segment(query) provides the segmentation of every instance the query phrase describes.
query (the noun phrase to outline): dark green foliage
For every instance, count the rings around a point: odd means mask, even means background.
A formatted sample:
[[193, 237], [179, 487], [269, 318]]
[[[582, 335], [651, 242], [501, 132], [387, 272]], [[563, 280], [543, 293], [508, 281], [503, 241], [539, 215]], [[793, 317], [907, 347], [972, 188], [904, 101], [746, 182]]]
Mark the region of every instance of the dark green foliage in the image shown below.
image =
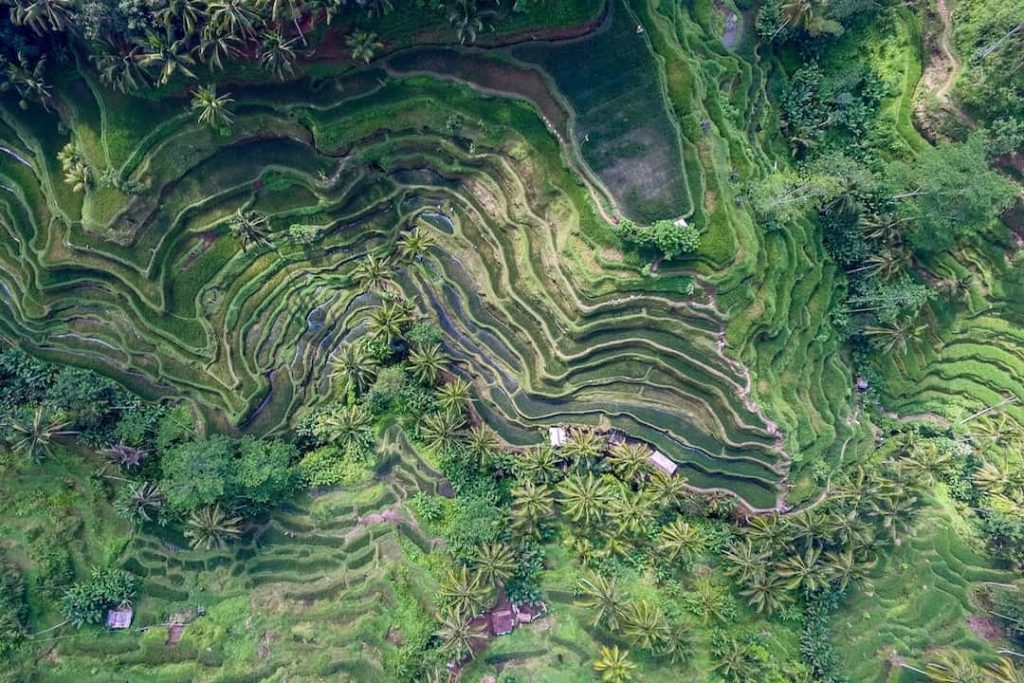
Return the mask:
[[437, 324], [432, 321], [420, 321], [410, 326], [405, 335], [406, 340], [415, 347], [420, 348], [425, 348], [442, 343], [442, 333]]
[[991, 603], [991, 612], [995, 614], [1011, 637], [1019, 643], [1024, 644], [1024, 588], [1019, 586], [1015, 587], [1001, 586], [989, 586], [988, 593], [988, 598]]
[[9, 656], [22, 640], [28, 624], [28, 606], [24, 579], [16, 566], [0, 554], [0, 656], [5, 657]]
[[998, 557], [1018, 563], [1024, 563], [1024, 517], [1018, 514], [1010, 514], [995, 510], [985, 510], [979, 520], [980, 530], [985, 538], [989, 552]]
[[848, 680], [842, 673], [838, 655], [832, 643], [832, 634], [829, 622], [829, 617], [839, 609], [843, 597], [842, 593], [835, 591], [825, 591], [811, 599], [804, 613], [804, 623], [801, 635], [801, 653], [804, 659], [811, 667], [815, 680], [824, 683], [844, 683]]
[[46, 597], [57, 598], [74, 579], [75, 573], [70, 550], [82, 525], [79, 518], [70, 514], [54, 515], [53, 523], [30, 530], [28, 534], [28, 554], [35, 566], [34, 587]]
[[160, 485], [169, 508], [180, 514], [221, 503], [231, 506], [243, 503], [261, 505], [279, 501], [294, 489], [299, 480], [291, 462], [296, 453], [294, 447], [279, 441], [262, 441], [249, 437], [237, 441], [221, 434], [174, 446], [163, 455], [161, 462], [162, 477]]
[[106, 610], [131, 601], [137, 590], [137, 579], [133, 575], [121, 570], [114, 569], [98, 570], [93, 571], [88, 581], [76, 584], [67, 590], [61, 598], [61, 610], [65, 618], [74, 626], [80, 627], [86, 624], [97, 624], [103, 622]]
[[965, 72], [957, 82], [956, 93], [984, 122], [990, 123], [1001, 118], [1024, 118], [1024, 99], [1020, 96], [1024, 88], [1024, 69], [1020, 68], [1021, 51], [1024, 46], [1024, 31], [1020, 28], [1024, 21], [1024, 5], [1014, 0], [966, 0], [955, 5], [954, 21], [956, 45], [965, 65]]
[[619, 223], [619, 233], [626, 242], [642, 247], [650, 247], [658, 250], [665, 258], [670, 260], [691, 252], [696, 251], [699, 245], [701, 232], [696, 226], [688, 224], [676, 225], [674, 221], [666, 219], [655, 221], [650, 227], [642, 227], [627, 218]]
[[950, 143], [928, 148], [911, 161], [897, 161], [890, 164], [885, 171], [886, 180], [905, 215], [915, 222], [910, 236], [915, 246], [922, 251], [935, 252], [949, 249], [961, 237], [978, 234], [987, 227], [1001, 211], [1009, 207], [1018, 193], [1011, 183], [989, 168], [989, 142], [983, 134], [974, 134], [964, 143]]

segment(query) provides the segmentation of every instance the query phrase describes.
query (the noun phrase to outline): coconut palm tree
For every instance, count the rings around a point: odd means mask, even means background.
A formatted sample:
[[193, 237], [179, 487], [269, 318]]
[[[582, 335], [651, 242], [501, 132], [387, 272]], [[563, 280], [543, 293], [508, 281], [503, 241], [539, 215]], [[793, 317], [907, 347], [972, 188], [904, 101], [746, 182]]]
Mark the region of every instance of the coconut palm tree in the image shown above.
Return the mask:
[[660, 530], [658, 541], [658, 548], [664, 557], [673, 563], [677, 560], [690, 561], [703, 550], [704, 542], [704, 537], [699, 529], [678, 517]]
[[783, 559], [775, 564], [774, 571], [780, 577], [787, 580], [786, 587], [790, 589], [802, 588], [812, 593], [823, 588], [828, 585], [828, 576], [820, 564], [821, 550], [811, 545], [802, 553], [797, 553]]
[[127, 93], [139, 90], [150, 84], [150, 76], [139, 63], [142, 55], [141, 48], [133, 47], [123, 52], [112, 49], [110, 53], [90, 56], [96, 66], [101, 82], [105, 85], [122, 93]]
[[584, 426], [580, 426], [570, 429], [565, 443], [561, 446], [561, 454], [568, 461], [586, 469], [595, 470], [598, 459], [604, 451], [606, 444], [605, 439], [592, 428]]
[[121, 516], [131, 519], [140, 519], [146, 522], [152, 522], [164, 502], [164, 498], [158, 486], [150, 482], [140, 482], [131, 484], [124, 495], [118, 500], [117, 511]]
[[871, 571], [877, 564], [877, 559], [862, 555], [858, 557], [853, 548], [848, 547], [841, 551], [830, 551], [825, 553], [822, 560], [824, 570], [830, 582], [835, 588], [841, 592], [845, 591], [851, 582], [866, 581]]
[[238, 37], [245, 41], [251, 40], [257, 37], [259, 27], [261, 23], [261, 18], [253, 3], [246, 0], [212, 0], [207, 6], [211, 28], [221, 34]]
[[486, 608], [488, 597], [488, 589], [482, 580], [482, 575], [475, 571], [471, 572], [468, 567], [462, 566], [458, 571], [450, 570], [440, 584], [440, 595], [444, 605], [461, 617], [471, 617], [482, 612]]
[[886, 354], [891, 353], [896, 350], [901, 354], [906, 354], [908, 343], [920, 341], [924, 333], [928, 328], [927, 324], [919, 325], [914, 325], [910, 319], [905, 319], [896, 324], [891, 323], [875, 326], [866, 326], [862, 333], [878, 348]]
[[295, 29], [303, 45], [308, 45], [304, 34], [301, 27], [300, 21], [306, 8], [302, 0], [270, 0], [271, 4], [270, 19], [280, 25], [290, 22]]
[[971, 476], [972, 480], [976, 486], [984, 492], [991, 495], [999, 495], [1005, 493], [1006, 490], [1014, 486], [1014, 480], [1006, 470], [991, 462], [984, 460], [977, 470]]
[[792, 602], [792, 598], [786, 591], [786, 582], [782, 577], [775, 573], [759, 568], [750, 576], [740, 591], [740, 595], [746, 598], [749, 604], [759, 613], [770, 614], [786, 606]]
[[482, 546], [475, 552], [473, 565], [485, 582], [497, 587], [513, 576], [517, 567], [515, 555], [506, 544], [499, 542], [492, 542]]
[[367, 353], [364, 344], [351, 342], [334, 358], [334, 369], [332, 375], [341, 378], [342, 382], [341, 390], [345, 395], [354, 396], [366, 390], [376, 377], [378, 366], [376, 360]]
[[512, 512], [512, 528], [516, 531], [527, 535], [540, 536], [540, 525], [542, 521], [551, 518], [554, 514], [554, 499], [550, 488], [544, 484], [535, 484], [531, 482], [526, 482], [511, 492], [513, 501]]
[[107, 448], [104, 452], [114, 463], [125, 469], [131, 470], [140, 467], [142, 463], [149, 455], [148, 451], [120, 443]]
[[362, 405], [351, 405], [339, 408], [328, 414], [321, 417], [314, 429], [317, 434], [326, 440], [337, 445], [344, 450], [351, 452], [359, 452], [371, 447], [373, 443], [373, 421], [368, 411]]
[[374, 338], [391, 346], [401, 337], [412, 319], [406, 308], [396, 301], [386, 300], [370, 314], [368, 327]]
[[602, 520], [613, 495], [608, 484], [589, 472], [584, 476], [577, 474], [571, 474], [559, 484], [559, 498], [565, 512], [573, 522], [580, 523], [587, 527], [595, 525]]
[[668, 475], [657, 469], [645, 487], [660, 508], [666, 511], [677, 511], [690, 496], [686, 488], [686, 478], [680, 474]]
[[733, 541], [722, 554], [729, 564], [724, 571], [727, 575], [735, 577], [742, 583], [748, 581], [764, 564], [768, 559], [768, 554], [759, 547], [754, 545], [750, 539], [746, 538], [741, 541]]
[[38, 36], [46, 33], [66, 31], [74, 25], [74, 4], [69, 0], [15, 0], [11, 16], [14, 23], [18, 25], [29, 26]]
[[463, 412], [470, 399], [470, 387], [468, 383], [462, 379], [457, 377], [442, 385], [436, 392], [438, 403], [443, 410], [451, 410], [457, 412]]
[[669, 626], [661, 609], [647, 599], [629, 601], [622, 612], [622, 635], [626, 637], [633, 646], [650, 651], [656, 651], [669, 637]]
[[498, 435], [493, 429], [485, 425], [479, 425], [471, 428], [468, 433], [466, 441], [466, 447], [470, 454], [483, 464], [488, 464], [495, 453], [499, 448]]
[[360, 61], [368, 65], [372, 61], [377, 51], [383, 49], [384, 45], [379, 41], [376, 33], [360, 30], [355, 31], [346, 38], [346, 45], [352, 50], [352, 60]]
[[409, 356], [410, 373], [420, 383], [429, 386], [436, 384], [440, 376], [450, 359], [444, 354], [439, 343], [425, 347], [418, 347], [412, 350]]
[[829, 527], [826, 516], [815, 510], [810, 511], [802, 511], [784, 518], [789, 543], [803, 548], [823, 545], [829, 535]]
[[250, 246], [258, 245], [270, 248], [274, 246], [267, 236], [269, 228], [269, 220], [265, 213], [257, 211], [243, 211], [240, 207], [229, 221], [228, 226], [229, 232], [239, 240], [244, 252]]
[[786, 536], [786, 530], [785, 525], [778, 514], [772, 513], [768, 515], [753, 517], [745, 531], [745, 537], [760, 547], [776, 548]]
[[444, 609], [438, 615], [440, 625], [438, 634], [441, 638], [442, 648], [452, 661], [459, 662], [468, 657], [473, 657], [475, 650], [480, 648], [486, 640], [483, 624], [474, 623], [471, 617], [467, 617], [452, 609]]
[[651, 453], [649, 448], [641, 443], [620, 443], [613, 446], [610, 452], [609, 459], [612, 469], [619, 478], [626, 482], [634, 482], [640, 480], [650, 470], [649, 459]]
[[199, 87], [194, 94], [191, 105], [192, 109], [197, 112], [199, 125], [206, 125], [216, 129], [224, 128], [230, 126], [233, 121], [233, 115], [230, 110], [230, 105], [235, 101], [227, 94], [218, 96], [215, 85]]
[[428, 251], [433, 246], [434, 241], [432, 236], [417, 226], [408, 232], [404, 233], [398, 244], [398, 251], [400, 259], [407, 262], [411, 262]]
[[986, 667], [986, 675], [992, 679], [991, 683], [1024, 683], [1024, 666], [1020, 667], [1016, 666], [1013, 660], [1007, 656], [1002, 656], [997, 663]]
[[751, 665], [749, 648], [732, 637], [726, 637], [713, 645], [711, 663], [711, 668], [722, 678], [729, 683], [745, 683], [749, 681], [756, 680], [756, 676], [751, 676]]
[[208, 16], [205, 2], [201, 0], [168, 0], [168, 2], [154, 12], [155, 18], [163, 24], [165, 31], [170, 31], [177, 25], [181, 26], [186, 36], [190, 37], [196, 34], [204, 24]]
[[654, 521], [653, 502], [645, 491], [635, 492], [624, 486], [620, 486], [618, 491], [611, 504], [611, 515], [618, 523], [620, 533], [635, 534], [643, 534]]
[[967, 654], [959, 650], [951, 650], [942, 653], [936, 661], [928, 663], [925, 668], [925, 672], [929, 680], [938, 683], [986, 683], [986, 678], [982, 669], [969, 658]]
[[452, 450], [461, 440], [461, 430], [465, 423], [464, 417], [459, 413], [448, 410], [442, 410], [427, 415], [423, 420], [419, 428], [419, 432], [425, 443], [435, 452], [442, 453]]
[[689, 626], [683, 623], [675, 623], [670, 625], [666, 636], [659, 645], [656, 651], [657, 656], [668, 658], [671, 664], [676, 665], [686, 661], [691, 655], [693, 651], [693, 641]]
[[478, 8], [476, 0], [455, 0], [449, 13], [449, 22], [456, 31], [460, 44], [474, 44], [480, 31], [484, 30], [483, 14]]
[[599, 674], [603, 683], [626, 683], [633, 680], [633, 673], [637, 666], [634, 662], [630, 661], [628, 650], [620, 650], [618, 646], [601, 646], [599, 659], [593, 665], [594, 670]]
[[138, 58], [140, 66], [147, 68], [155, 68], [158, 73], [157, 83], [161, 86], [166, 85], [174, 75], [179, 74], [192, 79], [197, 79], [196, 74], [190, 69], [195, 66], [195, 60], [189, 53], [188, 45], [184, 39], [173, 39], [166, 36], [158, 36], [151, 33], [148, 43], [148, 51], [139, 53]]
[[912, 252], [902, 245], [890, 244], [883, 247], [876, 253], [869, 255], [864, 261], [864, 269], [870, 270], [876, 275], [885, 280], [894, 280], [906, 274], [911, 269]]
[[622, 615], [626, 602], [614, 578], [610, 580], [599, 574], [590, 572], [579, 580], [577, 588], [580, 596], [576, 603], [577, 606], [591, 611], [593, 615], [591, 622], [594, 627], [603, 626], [613, 631], [617, 631], [619, 626], [619, 620]]
[[222, 548], [226, 546], [229, 540], [237, 539], [241, 534], [240, 524], [243, 518], [239, 517], [228, 518], [218, 505], [202, 507], [190, 515], [187, 521], [188, 528], [184, 533], [190, 542], [190, 546], [194, 549], [208, 550], [214, 547]]
[[521, 453], [515, 463], [515, 472], [519, 478], [527, 481], [539, 483], [550, 482], [557, 478], [559, 472], [558, 465], [558, 457], [553, 449], [547, 444], [543, 444], [526, 449]]
[[3, 424], [8, 434], [5, 438], [13, 453], [24, 459], [39, 462], [48, 456], [52, 457], [57, 438], [75, 433], [67, 428], [71, 426], [70, 421], [41, 407], [36, 407], [30, 418], [18, 417], [7, 419]]
[[39, 58], [34, 61], [22, 54], [18, 54], [18, 62], [7, 62], [6, 67], [6, 76], [9, 84], [13, 86], [20, 98], [18, 103], [20, 108], [24, 110], [28, 108], [30, 102], [37, 102], [48, 111], [53, 101], [52, 89], [45, 77], [47, 60], [45, 56]]
[[215, 70], [223, 70], [225, 61], [238, 57], [242, 51], [242, 42], [237, 36], [212, 30], [208, 25], [202, 32], [201, 37], [195, 48], [196, 53], [200, 61], [208, 65]]
[[261, 65], [273, 74], [277, 78], [283, 81], [288, 76], [293, 74], [297, 57], [292, 46], [295, 40], [286, 40], [280, 32], [272, 31], [263, 34], [257, 54]]
[[353, 271], [353, 276], [356, 282], [365, 290], [382, 292], [389, 289], [394, 276], [394, 272], [386, 257], [370, 253], [365, 257]]

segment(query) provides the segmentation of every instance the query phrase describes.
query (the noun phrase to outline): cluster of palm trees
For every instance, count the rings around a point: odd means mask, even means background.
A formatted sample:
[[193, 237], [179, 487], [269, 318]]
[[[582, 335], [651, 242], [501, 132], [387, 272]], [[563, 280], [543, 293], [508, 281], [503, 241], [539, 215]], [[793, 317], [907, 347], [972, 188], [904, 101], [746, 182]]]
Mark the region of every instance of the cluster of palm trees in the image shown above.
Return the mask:
[[869, 469], [859, 468], [831, 490], [822, 504], [793, 514], [754, 517], [725, 551], [726, 570], [741, 586], [740, 592], [756, 611], [770, 614], [791, 604], [796, 595], [832, 591], [844, 592], [850, 584], [867, 579], [881, 551], [910, 529], [925, 490], [933, 475], [935, 463], [923, 453], [888, 459]]
[[72, 422], [60, 413], [38, 406], [30, 411], [22, 411], [11, 415], [0, 421], [0, 444], [4, 445], [12, 453], [23, 460], [37, 463], [42, 461], [47, 457], [52, 457], [61, 437], [73, 435]]
[[942, 652], [934, 661], [928, 663], [924, 671], [918, 672], [924, 674], [928, 680], [937, 683], [1024, 683], [1024, 656], [1017, 653], [1003, 655], [994, 663], [983, 667], [976, 664], [973, 658], [966, 652], [954, 649]]

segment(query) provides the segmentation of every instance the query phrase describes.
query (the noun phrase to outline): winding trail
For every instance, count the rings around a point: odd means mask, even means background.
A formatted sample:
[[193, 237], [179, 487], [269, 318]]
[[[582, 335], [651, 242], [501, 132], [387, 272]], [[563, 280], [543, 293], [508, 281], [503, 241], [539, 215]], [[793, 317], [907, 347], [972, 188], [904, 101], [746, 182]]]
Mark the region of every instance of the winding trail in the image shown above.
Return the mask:
[[953, 28], [951, 13], [947, 4], [946, 0], [936, 0], [936, 7], [942, 23], [942, 30], [939, 37], [939, 47], [943, 55], [943, 62], [948, 65], [946, 77], [935, 91], [935, 95], [945, 109], [956, 115], [963, 123], [973, 129], [978, 126], [971, 116], [961, 109], [954, 99], [950, 97], [950, 92], [960, 74], [962, 67], [961, 62], [951, 47], [951, 39]]

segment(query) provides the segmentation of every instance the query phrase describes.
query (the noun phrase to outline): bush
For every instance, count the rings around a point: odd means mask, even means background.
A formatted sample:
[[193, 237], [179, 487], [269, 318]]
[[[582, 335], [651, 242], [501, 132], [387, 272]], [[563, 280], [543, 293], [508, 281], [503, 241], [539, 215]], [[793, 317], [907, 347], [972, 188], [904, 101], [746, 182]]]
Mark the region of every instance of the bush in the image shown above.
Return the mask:
[[26, 600], [25, 583], [18, 569], [4, 558], [0, 558], [0, 655], [7, 656], [16, 648], [23, 638], [28, 617], [28, 605]]
[[101, 623], [104, 618], [106, 610], [130, 602], [137, 592], [137, 581], [136, 577], [122, 570], [115, 569], [93, 570], [89, 581], [76, 584], [67, 590], [61, 599], [61, 610], [65, 618], [76, 627], [91, 624]]

